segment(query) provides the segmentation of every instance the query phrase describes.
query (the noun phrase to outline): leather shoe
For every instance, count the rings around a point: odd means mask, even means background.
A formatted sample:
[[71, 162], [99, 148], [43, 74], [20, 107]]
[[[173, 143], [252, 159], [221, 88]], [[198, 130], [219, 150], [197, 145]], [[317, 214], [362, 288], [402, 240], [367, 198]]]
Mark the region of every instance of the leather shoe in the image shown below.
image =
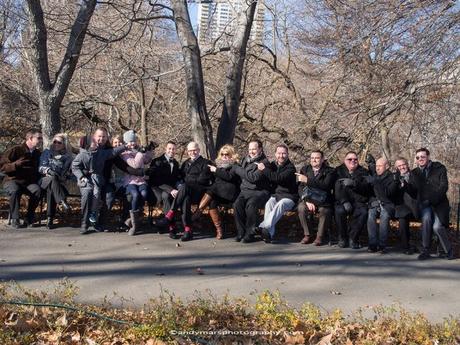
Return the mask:
[[422, 252], [418, 257], [417, 259], [420, 260], [426, 260], [431, 258], [431, 255], [427, 252]]
[[338, 245], [341, 248], [345, 248], [349, 247], [349, 242], [345, 240], [339, 240]]
[[236, 237], [235, 238], [235, 242], [241, 242], [242, 241], [242, 237], [238, 236]]
[[17, 219], [12, 219], [10, 224], [8, 226], [14, 229], [20, 229], [21, 227], [20, 221]]
[[49, 229], [49, 230], [54, 228], [55, 227], [53, 223], [53, 217], [48, 217], [47, 220], [46, 224], [46, 228]]
[[307, 244], [311, 243], [311, 237], [309, 235], [305, 235], [301, 241], [299, 242], [302, 244]]
[[193, 235], [192, 231], [184, 231], [184, 232], [181, 238], [181, 241], [185, 242], [186, 241], [191, 241], [193, 239]]
[[356, 250], [361, 248], [358, 242], [350, 241], [350, 246], [351, 248]]
[[375, 246], [369, 246], [367, 250], [367, 252], [372, 253], [376, 253], [377, 251], [377, 247]]
[[245, 236], [244, 236], [241, 242], [244, 243], [251, 243], [255, 241], [253, 240], [255, 240], [253, 235], [247, 235]]
[[82, 226], [80, 229], [80, 234], [85, 235], [90, 233], [91, 232], [89, 228], [86, 226]]
[[272, 239], [270, 234], [268, 230], [269, 229], [263, 228], [261, 230], [261, 235], [265, 243], [270, 244], [268, 243], [272, 243]]

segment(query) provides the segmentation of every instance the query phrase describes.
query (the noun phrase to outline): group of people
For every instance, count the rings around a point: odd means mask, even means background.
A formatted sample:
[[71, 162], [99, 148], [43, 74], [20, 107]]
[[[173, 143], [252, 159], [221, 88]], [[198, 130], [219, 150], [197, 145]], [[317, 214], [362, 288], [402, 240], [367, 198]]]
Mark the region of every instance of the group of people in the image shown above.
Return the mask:
[[[181, 165], [176, 159], [176, 144], [171, 141], [166, 144], [164, 153], [154, 159], [155, 144], [140, 148], [135, 132], [131, 130], [109, 140], [107, 129], [96, 128], [93, 135], [80, 138], [79, 153], [74, 157], [66, 134], [61, 133], [54, 136], [50, 146], [41, 153], [39, 149], [43, 134], [38, 130], [27, 131], [25, 143], [8, 149], [1, 157], [0, 169], [4, 174], [4, 188], [10, 196], [10, 222], [12, 227], [31, 226], [35, 220], [35, 210], [43, 193], [47, 193], [47, 227], [53, 227], [57, 204], [65, 213], [71, 209], [66, 200], [65, 180], [75, 179], [81, 191], [81, 233], [106, 231], [108, 217], [116, 199], [122, 200], [124, 213], [124, 225], [131, 236], [141, 229], [145, 201], [163, 205], [163, 217], [155, 221], [154, 226], [166, 230], [171, 238], [179, 238], [175, 215], [180, 212], [183, 226], [181, 241], [193, 240], [193, 225], [202, 215], [207, 207], [216, 232], [216, 239], [225, 237], [219, 206], [229, 205], [233, 208], [237, 234], [235, 240], [244, 243], [254, 242], [259, 235], [267, 243], [271, 243], [276, 233], [276, 224], [286, 212], [297, 209], [300, 222], [304, 232], [301, 244], [321, 246], [330, 235], [331, 226], [334, 222], [340, 248], [361, 249], [360, 234], [367, 229], [368, 235], [368, 251], [386, 253], [391, 219], [398, 221], [402, 248], [407, 255], [415, 251], [410, 244], [409, 222], [413, 219], [421, 220], [422, 245], [418, 259], [423, 260], [430, 258], [430, 249], [434, 232], [439, 239], [442, 255], [448, 259], [455, 259], [448, 235], [449, 211], [447, 170], [443, 164], [430, 160], [430, 151], [425, 148], [418, 149], [415, 156], [417, 167], [411, 171], [405, 157], [395, 160], [395, 172], [390, 171], [390, 163], [386, 158], [366, 159], [367, 168], [360, 165], [357, 153], [353, 151], [346, 152], [343, 163], [335, 168], [329, 166], [321, 150], [312, 150], [309, 162], [297, 174], [295, 165], [289, 160], [289, 148], [283, 144], [277, 145], [273, 162], [268, 161], [260, 141], [255, 139], [249, 143], [247, 155], [240, 160], [233, 146], [225, 145], [219, 150], [217, 159], [213, 162], [201, 156], [199, 144], [191, 141], [187, 146], [187, 158]], [[22, 194], [29, 195], [27, 214], [23, 224], [19, 223], [19, 202]], [[313, 230], [313, 220], [318, 218], [316, 236]], [[258, 212], [264, 208], [263, 220]], [[198, 205], [193, 213], [192, 205]]]

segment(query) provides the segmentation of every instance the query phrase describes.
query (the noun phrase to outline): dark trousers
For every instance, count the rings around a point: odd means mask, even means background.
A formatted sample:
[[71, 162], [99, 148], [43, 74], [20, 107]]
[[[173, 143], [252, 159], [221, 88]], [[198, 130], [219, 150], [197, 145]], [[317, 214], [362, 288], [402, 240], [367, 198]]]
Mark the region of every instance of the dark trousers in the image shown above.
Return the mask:
[[406, 217], [398, 218], [399, 228], [398, 227], [400, 234], [401, 245], [403, 249], [409, 249], [410, 247], [410, 229], [409, 225], [410, 219], [410, 215]]
[[445, 253], [451, 252], [452, 247], [451, 243], [449, 239], [446, 227], [442, 224], [440, 219], [436, 213], [435, 213], [433, 208], [429, 206], [421, 209], [422, 233], [422, 240], [423, 252], [429, 253], [430, 249], [433, 232], [436, 234]]
[[[333, 211], [331, 207], [317, 207], [317, 211], [319, 218], [317, 236], [323, 238], [326, 232], [330, 230], [330, 226], [331, 224]], [[304, 232], [304, 236], [311, 236], [311, 231], [312, 223], [311, 221], [310, 212], [306, 206], [306, 202], [302, 201], [298, 205], [298, 214], [300, 222]]]
[[240, 239], [246, 236], [251, 236], [255, 234], [255, 229], [260, 222], [259, 217], [259, 209], [264, 207], [270, 196], [270, 192], [263, 190], [261, 191], [242, 191], [233, 204], [235, 221], [237, 230], [237, 235]]
[[37, 184], [22, 185], [18, 184], [14, 181], [6, 181], [3, 187], [10, 197], [9, 202], [9, 206], [10, 218], [13, 219], [18, 220], [19, 218], [20, 200], [22, 195], [24, 194], [29, 196], [27, 215], [27, 220], [30, 224], [33, 222], [35, 211], [39, 203], [41, 195], [41, 187]]
[[47, 176], [42, 180], [49, 179], [46, 182], [47, 187], [46, 188], [47, 212], [47, 217], [54, 217], [56, 212], [56, 205], [65, 199], [67, 195], [67, 190], [61, 182], [58, 177], [54, 176]]
[[100, 224], [106, 224], [106, 219], [111, 211], [117, 199], [121, 201], [122, 216], [122, 220], [124, 220], [128, 217], [130, 208], [130, 204], [127, 199], [126, 195], [126, 191], [125, 187], [121, 186], [117, 188], [113, 183], [105, 185], [105, 208], [104, 205], [101, 209], [100, 218]]
[[353, 204], [353, 210], [351, 214], [347, 214], [344, 208], [340, 203], [335, 206], [335, 220], [338, 234], [341, 241], [346, 241], [351, 240], [354, 242], [358, 242], [360, 234], [366, 223], [367, 219], [367, 208], [365, 205]]
[[163, 213], [165, 213], [171, 209], [171, 206], [174, 199], [170, 193], [156, 186], [152, 186], [152, 191], [157, 203], [161, 202], [163, 206]]
[[182, 214], [182, 221], [184, 226], [189, 226], [192, 224], [191, 215], [192, 217], [191, 209], [191, 205], [194, 204], [199, 203], [207, 188], [199, 185], [190, 185], [184, 184], [178, 187], [178, 193], [176, 197], [173, 201], [171, 205], [171, 211], [177, 211], [177, 209], [181, 208]]

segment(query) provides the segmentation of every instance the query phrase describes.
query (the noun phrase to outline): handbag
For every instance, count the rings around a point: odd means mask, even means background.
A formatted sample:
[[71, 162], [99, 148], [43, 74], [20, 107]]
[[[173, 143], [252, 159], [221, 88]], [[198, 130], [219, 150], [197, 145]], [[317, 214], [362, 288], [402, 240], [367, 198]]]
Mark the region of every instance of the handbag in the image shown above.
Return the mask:
[[328, 194], [327, 192], [317, 188], [306, 186], [302, 191], [301, 195], [301, 199], [304, 201], [311, 201], [316, 204], [321, 204], [325, 203], [327, 198]]

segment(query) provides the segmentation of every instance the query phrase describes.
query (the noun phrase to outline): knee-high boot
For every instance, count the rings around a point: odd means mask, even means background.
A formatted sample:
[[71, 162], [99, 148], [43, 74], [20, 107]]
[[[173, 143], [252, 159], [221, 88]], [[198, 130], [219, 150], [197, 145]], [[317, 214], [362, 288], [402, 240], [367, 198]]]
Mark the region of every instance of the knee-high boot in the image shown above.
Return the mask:
[[197, 209], [193, 215], [192, 217], [192, 221], [194, 222], [198, 220], [202, 214], [205, 208], [208, 206], [212, 199], [212, 196], [206, 193], [205, 193], [200, 201], [200, 202]]
[[217, 208], [213, 209], [211, 209], [209, 210], [209, 214], [216, 229], [216, 238], [220, 240], [221, 238], [222, 240], [224, 236], [223, 233], [222, 223], [220, 214]]

